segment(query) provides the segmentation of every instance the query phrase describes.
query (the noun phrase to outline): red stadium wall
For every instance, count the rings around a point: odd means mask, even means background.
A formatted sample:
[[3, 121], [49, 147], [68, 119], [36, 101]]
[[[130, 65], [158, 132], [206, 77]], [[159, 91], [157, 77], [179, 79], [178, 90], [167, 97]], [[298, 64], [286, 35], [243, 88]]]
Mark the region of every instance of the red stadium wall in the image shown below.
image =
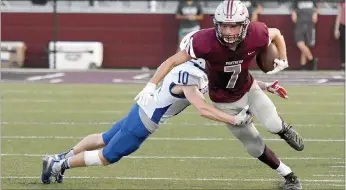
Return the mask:
[[[157, 67], [166, 58], [175, 52], [177, 44], [177, 37], [178, 23], [174, 15], [160, 14], [87, 14], [65, 13], [63, 14], [58, 14], [58, 40], [63, 41], [101, 41], [104, 45], [104, 58], [103, 67], [108, 68], [132, 68], [145, 66], [153, 68]], [[1, 18], [1, 39], [4, 41], [13, 41], [18, 40], [23, 41], [28, 45], [25, 67], [48, 67], [47, 51], [48, 43], [52, 38], [53, 30], [53, 15], [49, 13], [2, 13]], [[337, 41], [333, 37], [333, 29], [335, 16], [320, 16], [316, 31], [316, 46], [313, 51], [320, 59], [319, 69], [339, 69], [339, 46]], [[261, 15], [260, 20], [267, 23], [268, 27], [276, 27], [280, 29], [284, 36], [288, 47], [288, 53], [290, 68], [299, 68], [299, 60], [300, 54], [294, 43], [293, 36], [293, 25], [288, 15]], [[202, 23], [202, 27], [212, 27], [211, 17], [206, 16]], [[256, 67], [254, 63], [252, 67]]]

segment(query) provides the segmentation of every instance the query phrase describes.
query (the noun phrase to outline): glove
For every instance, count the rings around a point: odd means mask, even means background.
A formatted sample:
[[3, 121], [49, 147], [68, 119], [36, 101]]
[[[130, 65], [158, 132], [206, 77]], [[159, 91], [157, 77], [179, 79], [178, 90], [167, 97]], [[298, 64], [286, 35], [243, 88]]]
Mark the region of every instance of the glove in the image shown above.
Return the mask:
[[143, 89], [134, 99], [138, 104], [143, 105], [147, 105], [149, 100], [153, 98], [155, 90], [156, 90], [156, 84], [149, 82]]
[[272, 93], [285, 99], [288, 99], [288, 97], [287, 93], [285, 89], [279, 85], [278, 86], [278, 82], [276, 79], [274, 82], [270, 83], [265, 83], [266, 88], [268, 92]]
[[288, 67], [288, 63], [287, 60], [275, 59], [274, 60], [274, 64], [276, 65], [274, 69], [273, 70], [266, 73], [267, 74], [274, 74]]
[[234, 115], [234, 119], [231, 123], [231, 124], [236, 125], [245, 125], [251, 123], [253, 121], [253, 117], [252, 113], [248, 110], [249, 108], [248, 104], [240, 113], [235, 116]]

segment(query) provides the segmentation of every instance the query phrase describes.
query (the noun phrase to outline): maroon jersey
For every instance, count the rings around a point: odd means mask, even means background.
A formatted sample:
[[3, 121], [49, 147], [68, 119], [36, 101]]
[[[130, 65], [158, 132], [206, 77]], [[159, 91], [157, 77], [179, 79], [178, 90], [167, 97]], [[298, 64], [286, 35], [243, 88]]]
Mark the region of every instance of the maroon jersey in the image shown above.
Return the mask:
[[252, 59], [260, 52], [262, 48], [266, 47], [270, 41], [267, 27], [264, 23], [258, 22], [251, 22], [248, 27], [247, 34], [245, 38], [235, 51], [232, 50], [228, 47], [221, 44], [216, 37], [216, 32], [214, 28], [205, 29], [197, 32], [191, 37], [190, 42], [186, 49], [189, 55], [195, 58], [201, 58], [205, 59], [207, 63], [207, 67], [209, 83], [209, 95], [212, 101], [221, 103], [234, 102], [242, 98], [246, 92], [248, 92], [254, 80], [248, 69]]

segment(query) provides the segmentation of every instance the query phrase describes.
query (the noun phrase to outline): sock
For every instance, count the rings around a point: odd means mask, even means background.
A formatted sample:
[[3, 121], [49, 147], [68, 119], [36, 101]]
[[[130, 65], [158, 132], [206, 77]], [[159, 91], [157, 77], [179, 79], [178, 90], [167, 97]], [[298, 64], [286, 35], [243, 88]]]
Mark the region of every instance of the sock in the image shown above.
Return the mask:
[[72, 158], [69, 158], [65, 159], [61, 167], [63, 168], [61, 169], [70, 169], [70, 159]]
[[280, 165], [279, 166], [276, 170], [277, 171], [279, 175], [283, 176], [283, 177], [288, 175], [288, 174], [292, 173], [292, 170], [286, 165], [280, 161]]
[[258, 157], [259, 160], [267, 165], [273, 169], [275, 169], [275, 170], [279, 167], [280, 163], [280, 161], [272, 151], [273, 150], [269, 149], [266, 145], [263, 153], [260, 157]]
[[73, 151], [73, 149], [71, 149], [64, 155], [64, 159], [70, 158], [71, 157], [75, 155]]
[[53, 164], [52, 171], [55, 173], [59, 173], [63, 170], [69, 169], [70, 167], [69, 163], [69, 159], [66, 159], [58, 161]]

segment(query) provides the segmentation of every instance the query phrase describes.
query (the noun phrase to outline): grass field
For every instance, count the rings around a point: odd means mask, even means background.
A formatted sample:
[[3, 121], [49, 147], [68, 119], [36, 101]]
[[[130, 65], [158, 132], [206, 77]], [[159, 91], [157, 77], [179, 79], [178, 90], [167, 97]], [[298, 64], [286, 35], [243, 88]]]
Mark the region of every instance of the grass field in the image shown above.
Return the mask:
[[[125, 115], [133, 103], [133, 98], [143, 85], [63, 85], [35, 84], [1, 84], [2, 97], [1, 106], [1, 133], [2, 138], [1, 157], [2, 189], [280, 189], [283, 181], [276, 173], [258, 161], [250, 157], [240, 144], [222, 124], [201, 118], [192, 107], [180, 115], [170, 120], [159, 129], [137, 152], [115, 164], [107, 167], [95, 167], [70, 170], [66, 172], [66, 178], [63, 184], [53, 183], [49, 185], [41, 184], [40, 177], [42, 155], [66, 151], [78, 142], [82, 137], [92, 133], [96, 133], [106, 131], [112, 123]], [[285, 119], [293, 125], [305, 139], [305, 150], [301, 152], [296, 152], [276, 136], [267, 132], [255, 121], [257, 127], [265, 138], [267, 143], [286, 164], [290, 166], [302, 181], [304, 189], [343, 189], [345, 182], [345, 134], [344, 87], [301, 86], [287, 87], [289, 95], [289, 100], [283, 100], [278, 97], [270, 96]]]

